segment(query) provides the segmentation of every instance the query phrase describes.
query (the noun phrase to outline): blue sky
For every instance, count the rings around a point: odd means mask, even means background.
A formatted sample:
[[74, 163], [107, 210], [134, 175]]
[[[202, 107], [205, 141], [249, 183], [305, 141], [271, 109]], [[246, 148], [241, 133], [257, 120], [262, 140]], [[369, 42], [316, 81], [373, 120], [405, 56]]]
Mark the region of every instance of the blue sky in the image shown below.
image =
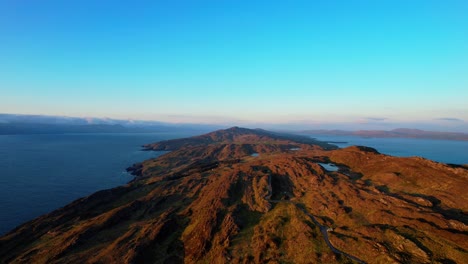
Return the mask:
[[314, 126], [322, 124], [345, 124], [354, 127], [426, 126], [438, 126], [461, 130], [468, 126], [468, 0], [433, 1], [429, 0], [333, 1], [93, 1], [34, 1], [0, 0], [0, 113], [38, 114], [142, 119], [175, 122], [190, 122], [248, 124], [275, 123]]

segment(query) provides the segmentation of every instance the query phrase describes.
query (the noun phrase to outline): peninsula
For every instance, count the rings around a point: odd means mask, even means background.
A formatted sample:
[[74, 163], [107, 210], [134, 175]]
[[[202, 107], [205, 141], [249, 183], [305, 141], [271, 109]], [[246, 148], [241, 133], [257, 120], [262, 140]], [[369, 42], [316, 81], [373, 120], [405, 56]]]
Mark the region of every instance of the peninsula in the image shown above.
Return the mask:
[[147, 150], [169, 151], [162, 156], [135, 164], [128, 169], [137, 177], [124, 186], [98, 192], [20, 226], [0, 238], [0, 263], [462, 263], [468, 259], [468, 168], [440, 163], [421, 158], [401, 158], [380, 154], [376, 149], [360, 146], [338, 149], [332, 145], [304, 137], [235, 127], [194, 137], [153, 143], [143, 146]]

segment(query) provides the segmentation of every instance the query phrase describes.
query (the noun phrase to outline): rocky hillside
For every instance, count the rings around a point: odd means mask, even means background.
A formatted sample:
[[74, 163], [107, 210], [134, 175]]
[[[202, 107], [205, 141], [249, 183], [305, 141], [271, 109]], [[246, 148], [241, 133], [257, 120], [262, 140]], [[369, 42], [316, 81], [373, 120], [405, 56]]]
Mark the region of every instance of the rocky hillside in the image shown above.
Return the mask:
[[468, 185], [468, 170], [419, 158], [399, 158], [383, 155], [371, 148], [355, 147], [340, 149], [304, 138], [274, 134], [266, 131], [233, 128], [191, 138], [167, 141], [146, 145], [146, 149], [171, 151], [164, 155], [135, 165], [129, 168], [138, 178], [125, 186], [98, 192], [20, 226], [0, 239], [0, 263], [441, 263], [465, 263], [468, 258], [468, 199], [465, 189]]

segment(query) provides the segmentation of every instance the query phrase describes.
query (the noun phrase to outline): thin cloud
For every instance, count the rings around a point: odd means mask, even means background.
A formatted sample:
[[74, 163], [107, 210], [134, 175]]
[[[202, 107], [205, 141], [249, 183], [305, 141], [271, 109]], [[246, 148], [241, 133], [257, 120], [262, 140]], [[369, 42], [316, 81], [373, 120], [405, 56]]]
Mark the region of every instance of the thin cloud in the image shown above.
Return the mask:
[[364, 117], [356, 121], [356, 123], [364, 125], [380, 124], [384, 124], [388, 122], [383, 122], [389, 119], [385, 117]]
[[457, 118], [448, 117], [445, 117], [441, 118], [434, 119], [437, 120], [444, 121], [459, 122], [464, 122], [464, 120]]
[[369, 121], [384, 121], [388, 119], [389, 118], [381, 117], [367, 117], [366, 119]]
[[173, 123], [190, 123], [213, 124], [238, 124], [243, 122], [243, 120], [241, 120], [234, 118], [226, 116], [204, 115], [192, 115], [174, 114], [170, 114], [168, 115], [163, 115], [159, 116], [159, 119], [166, 122]]

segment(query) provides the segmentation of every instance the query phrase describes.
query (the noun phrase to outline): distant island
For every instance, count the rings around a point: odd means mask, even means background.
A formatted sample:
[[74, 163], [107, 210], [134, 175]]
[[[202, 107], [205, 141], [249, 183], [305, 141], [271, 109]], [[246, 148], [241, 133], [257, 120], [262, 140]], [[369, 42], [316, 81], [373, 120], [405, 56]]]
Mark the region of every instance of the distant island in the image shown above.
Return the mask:
[[356, 131], [336, 130], [305, 130], [301, 131], [301, 133], [313, 135], [326, 135], [349, 136], [373, 137], [380, 138], [411, 138], [432, 139], [449, 140], [453, 140], [468, 141], [468, 134], [464, 133], [456, 132], [444, 132], [428, 131], [417, 129], [401, 128], [387, 131], [385, 130], [360, 130]]
[[305, 137], [280, 134], [262, 130], [233, 127], [190, 138], [163, 141], [144, 145], [145, 150], [169, 151], [165, 155], [138, 163], [127, 169], [137, 177], [131, 182], [123, 186], [98, 192], [24, 224], [0, 237], [0, 263], [465, 263], [468, 258], [468, 200], [466, 193], [468, 178], [468, 167], [444, 164], [417, 157], [401, 158], [384, 155], [369, 147], [355, 146], [339, 149], [332, 145]]

